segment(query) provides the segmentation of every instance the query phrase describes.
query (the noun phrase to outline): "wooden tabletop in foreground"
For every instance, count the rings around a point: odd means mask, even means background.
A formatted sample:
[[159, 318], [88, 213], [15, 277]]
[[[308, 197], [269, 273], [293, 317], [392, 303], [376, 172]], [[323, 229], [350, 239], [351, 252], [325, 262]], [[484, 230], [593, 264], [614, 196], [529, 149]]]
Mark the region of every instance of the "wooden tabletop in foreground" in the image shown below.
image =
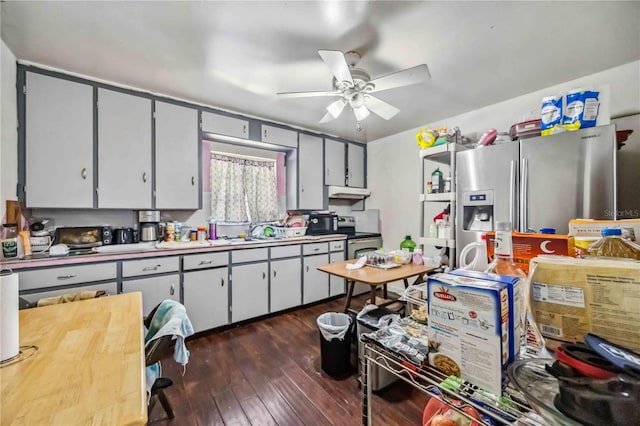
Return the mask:
[[384, 269], [367, 266], [353, 270], [347, 270], [346, 265], [351, 263], [355, 263], [357, 260], [350, 260], [328, 264], [317, 267], [318, 270], [350, 280], [372, 285], [379, 285], [412, 277], [427, 273], [437, 268], [432, 266], [416, 265], [411, 263], [394, 268], [388, 269]]
[[1, 394], [1, 425], [144, 425], [147, 420], [141, 293], [135, 292], [20, 311], [20, 346], [37, 345], [39, 350], [28, 359], [0, 368]]

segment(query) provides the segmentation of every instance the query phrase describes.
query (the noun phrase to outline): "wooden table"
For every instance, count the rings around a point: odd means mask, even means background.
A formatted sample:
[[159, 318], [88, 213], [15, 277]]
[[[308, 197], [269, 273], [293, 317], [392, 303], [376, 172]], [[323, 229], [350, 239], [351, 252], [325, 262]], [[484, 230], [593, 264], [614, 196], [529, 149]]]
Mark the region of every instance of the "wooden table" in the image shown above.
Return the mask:
[[0, 368], [1, 394], [1, 406], [0, 425], [144, 425], [147, 420], [147, 410], [141, 293], [135, 292], [19, 311], [20, 346], [35, 345], [39, 348], [30, 358]]
[[377, 286], [383, 285], [383, 298], [387, 299], [387, 283], [402, 280], [404, 281], [405, 289], [409, 284], [408, 279], [415, 276], [417, 277], [415, 282], [421, 282], [424, 278], [425, 274], [436, 269], [437, 267], [421, 265], [415, 265], [411, 263], [390, 269], [382, 269], [369, 266], [365, 266], [359, 269], [349, 270], [345, 267], [348, 264], [356, 263], [356, 260], [350, 260], [328, 264], [317, 267], [318, 270], [347, 279], [348, 289], [344, 309], [344, 313], [350, 312], [350, 305], [354, 288], [356, 282], [367, 284], [371, 286], [371, 303], [376, 303], [375, 293]]

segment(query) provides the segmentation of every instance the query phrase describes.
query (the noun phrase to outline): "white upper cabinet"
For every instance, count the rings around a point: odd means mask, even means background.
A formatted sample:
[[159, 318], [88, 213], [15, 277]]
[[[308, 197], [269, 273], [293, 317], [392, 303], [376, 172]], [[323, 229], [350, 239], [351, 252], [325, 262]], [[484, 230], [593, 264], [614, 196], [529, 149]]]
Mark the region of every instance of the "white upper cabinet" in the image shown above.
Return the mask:
[[115, 91], [99, 88], [98, 93], [98, 208], [144, 209], [152, 207], [152, 119], [151, 100]]
[[325, 177], [324, 181], [325, 185], [330, 185], [345, 186], [345, 144], [342, 142], [326, 138], [325, 139]]
[[25, 173], [26, 207], [33, 208], [92, 208], [94, 199], [93, 134], [93, 88], [88, 85], [60, 79], [30, 72], [26, 72], [26, 104], [25, 155], [26, 167]]
[[262, 125], [261, 130], [261, 141], [267, 143], [275, 144], [295, 148], [297, 148], [298, 144], [298, 133], [294, 131], [272, 126], [266, 125]]
[[202, 111], [202, 131], [205, 132], [247, 139], [249, 138], [249, 121], [214, 113]]
[[364, 157], [365, 150], [363, 145], [352, 143], [347, 143], [348, 151], [347, 155], [348, 161], [348, 169], [347, 184], [351, 187], [359, 187], [363, 188], [365, 186]]
[[156, 101], [155, 106], [155, 127], [156, 131], [155, 154], [155, 180], [156, 184], [155, 193], [155, 209], [199, 209], [199, 203], [200, 182], [199, 175], [199, 163], [198, 110], [164, 102]]
[[298, 150], [299, 162], [299, 181], [298, 208], [307, 209], [323, 209], [323, 164], [322, 160], [323, 148], [323, 142], [322, 138], [301, 133], [299, 139], [299, 146]]

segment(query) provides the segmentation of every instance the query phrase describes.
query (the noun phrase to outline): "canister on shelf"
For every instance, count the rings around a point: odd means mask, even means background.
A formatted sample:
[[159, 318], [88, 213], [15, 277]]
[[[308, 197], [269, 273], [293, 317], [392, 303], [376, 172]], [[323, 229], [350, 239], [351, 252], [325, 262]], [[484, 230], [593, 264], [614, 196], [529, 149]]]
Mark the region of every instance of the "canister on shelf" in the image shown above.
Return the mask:
[[196, 241], [197, 239], [197, 229], [190, 229], [189, 238], [190, 241]]
[[451, 192], [451, 177], [448, 177], [444, 178], [444, 191], [442, 192]]

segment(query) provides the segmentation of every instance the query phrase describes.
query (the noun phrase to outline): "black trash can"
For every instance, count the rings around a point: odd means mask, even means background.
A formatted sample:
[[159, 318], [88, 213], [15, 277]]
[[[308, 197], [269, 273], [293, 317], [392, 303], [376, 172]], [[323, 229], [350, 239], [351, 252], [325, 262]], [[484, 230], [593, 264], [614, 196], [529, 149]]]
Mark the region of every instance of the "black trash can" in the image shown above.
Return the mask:
[[331, 376], [338, 376], [351, 372], [351, 331], [352, 321], [348, 314], [329, 312], [318, 316], [317, 323], [320, 333], [321, 363], [321, 369]]

